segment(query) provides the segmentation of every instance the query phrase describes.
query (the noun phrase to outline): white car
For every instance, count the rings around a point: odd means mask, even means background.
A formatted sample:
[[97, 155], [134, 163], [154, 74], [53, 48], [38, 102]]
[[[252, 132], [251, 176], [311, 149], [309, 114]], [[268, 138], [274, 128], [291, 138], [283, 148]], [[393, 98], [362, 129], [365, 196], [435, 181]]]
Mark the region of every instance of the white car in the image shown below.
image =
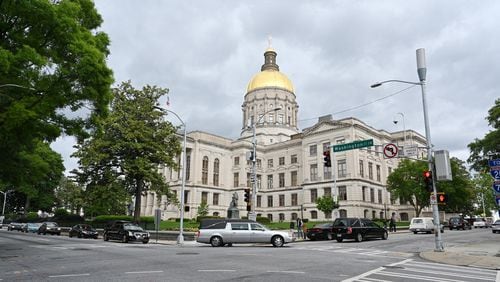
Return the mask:
[[[429, 217], [421, 217], [417, 218], [412, 218], [410, 225], [409, 230], [415, 234], [419, 232], [432, 233], [434, 233], [435, 226], [434, 223], [433, 218]], [[440, 232], [443, 233], [444, 231], [444, 226], [440, 224]]]
[[210, 244], [214, 247], [220, 247], [226, 245], [230, 246], [234, 243], [269, 243], [276, 247], [281, 247], [285, 244], [294, 241], [295, 237], [287, 232], [270, 230], [265, 226], [253, 221], [247, 220], [226, 220], [208, 219], [202, 221], [196, 237], [196, 242]]
[[492, 225], [492, 233], [500, 233], [500, 219], [498, 220], [496, 220]]
[[486, 223], [487, 222], [482, 219], [476, 219], [473, 223], [473, 227], [476, 228], [484, 228], [489, 227], [486, 224]]

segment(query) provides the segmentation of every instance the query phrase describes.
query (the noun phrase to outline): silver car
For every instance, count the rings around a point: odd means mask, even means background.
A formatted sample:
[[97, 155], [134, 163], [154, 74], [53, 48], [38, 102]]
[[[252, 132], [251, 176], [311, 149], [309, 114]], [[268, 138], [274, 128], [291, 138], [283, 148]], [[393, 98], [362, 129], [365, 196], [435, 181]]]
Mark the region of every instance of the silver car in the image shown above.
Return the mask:
[[285, 244], [294, 241], [293, 235], [292, 235], [287, 232], [270, 230], [265, 226], [253, 221], [243, 220], [236, 221], [234, 220], [206, 220], [201, 222], [199, 230], [197, 234], [196, 242], [210, 244], [214, 247], [218, 247], [235, 243], [270, 243], [275, 247], [281, 247]]
[[491, 225], [492, 229], [492, 232], [495, 233], [500, 233], [500, 219], [498, 220], [497, 220]]

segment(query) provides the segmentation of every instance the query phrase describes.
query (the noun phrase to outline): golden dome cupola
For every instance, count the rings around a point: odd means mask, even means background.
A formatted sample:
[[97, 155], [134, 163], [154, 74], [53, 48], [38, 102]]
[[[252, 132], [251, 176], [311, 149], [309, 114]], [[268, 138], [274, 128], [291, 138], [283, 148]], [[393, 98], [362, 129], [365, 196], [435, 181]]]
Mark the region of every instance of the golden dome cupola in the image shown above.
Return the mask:
[[279, 67], [276, 63], [276, 59], [277, 55], [276, 51], [270, 46], [264, 53], [265, 61], [261, 68], [261, 72], [257, 73], [250, 81], [247, 87], [247, 93], [259, 88], [272, 87], [282, 88], [293, 93], [294, 91], [293, 85], [286, 75], [285, 75], [279, 71]]

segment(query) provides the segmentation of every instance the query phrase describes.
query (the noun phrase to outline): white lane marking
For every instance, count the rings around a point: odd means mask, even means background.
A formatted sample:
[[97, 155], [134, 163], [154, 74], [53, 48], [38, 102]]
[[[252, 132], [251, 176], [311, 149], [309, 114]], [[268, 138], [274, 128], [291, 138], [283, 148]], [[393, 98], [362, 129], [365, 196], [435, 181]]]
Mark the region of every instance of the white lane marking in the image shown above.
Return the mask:
[[370, 275], [378, 272], [384, 270], [384, 267], [380, 267], [378, 268], [377, 268], [359, 275], [348, 279], [342, 280], [342, 282], [351, 282], [361, 280], [361, 278], [362, 278], [366, 277]]
[[299, 271], [265, 271], [268, 273], [283, 273], [298, 274], [305, 274], [305, 272]]
[[74, 274], [58, 275], [53, 275], [49, 276], [50, 278], [63, 277], [75, 277], [84, 276], [88, 276], [91, 274], [87, 273], [83, 273], [85, 274]]
[[197, 270], [200, 272], [235, 272], [235, 270], [222, 269], [216, 270], [218, 269], [211, 270], [207, 269], [205, 270]]
[[163, 271], [137, 271], [135, 272], [125, 272], [125, 274], [140, 274], [155, 273], [163, 273]]
[[396, 266], [401, 264], [405, 264], [409, 262], [413, 261], [413, 259], [407, 259], [405, 260], [391, 264], [387, 265], [390, 266]]

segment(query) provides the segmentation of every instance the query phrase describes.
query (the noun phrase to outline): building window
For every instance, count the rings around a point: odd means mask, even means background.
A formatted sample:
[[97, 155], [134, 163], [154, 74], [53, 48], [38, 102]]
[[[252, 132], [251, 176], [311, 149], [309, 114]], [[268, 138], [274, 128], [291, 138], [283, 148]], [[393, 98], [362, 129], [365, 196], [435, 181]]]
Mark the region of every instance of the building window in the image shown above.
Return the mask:
[[282, 213], [280, 213], [279, 216], [279, 221], [282, 222], [285, 220], [285, 215]]
[[338, 168], [338, 176], [339, 178], [344, 177], [346, 177], [347, 173], [347, 169], [346, 160], [344, 159], [342, 160], [338, 160], [337, 164]]
[[213, 196], [213, 205], [215, 206], [219, 205], [219, 193], [214, 193]]
[[279, 165], [281, 166], [285, 165], [285, 157], [280, 157], [279, 160]]
[[291, 205], [293, 206], [297, 206], [298, 204], [298, 197], [297, 193], [293, 193], [292, 195], [291, 193]]
[[326, 213], [325, 214], [325, 218], [327, 219], [331, 219], [332, 217], [332, 212], [328, 212]]
[[364, 165], [363, 160], [359, 160], [359, 171], [360, 177], [364, 177]]
[[239, 165], [240, 158], [238, 157], [234, 157], [234, 165], [237, 166]]
[[373, 203], [375, 202], [374, 189], [372, 188], [370, 188], [370, 202]]
[[317, 156], [317, 145], [311, 145], [309, 148], [310, 152], [310, 156]]
[[261, 159], [257, 159], [256, 162], [256, 167], [258, 168], [262, 168], [262, 160]]
[[370, 161], [368, 164], [369, 175], [369, 179], [373, 180], [373, 165]]
[[378, 203], [381, 204], [382, 204], [382, 190], [378, 190]]
[[285, 206], [285, 195], [279, 195], [279, 206], [281, 207]]
[[269, 122], [270, 124], [274, 123], [274, 115], [273, 114], [269, 114], [268, 118], [269, 116]]
[[346, 186], [339, 186], [339, 200], [343, 200], [346, 201], [347, 199], [347, 190]]
[[331, 179], [332, 177], [332, 172], [331, 167], [323, 166], [324, 175], [324, 179]]
[[311, 216], [311, 219], [317, 219], [318, 215], [317, 216], [317, 211], [312, 211], [310, 212]]
[[204, 203], [208, 203], [208, 192], [202, 192], [201, 195], [201, 202]]
[[291, 155], [291, 164], [294, 164], [298, 162], [297, 157], [297, 155], [293, 154], [295, 155]]
[[337, 139], [336, 142], [336, 144], [345, 144], [345, 139], [343, 138], [339, 139]]
[[368, 218], [369, 212], [368, 210], [364, 210], [364, 216], [362, 217], [367, 218]]
[[264, 123], [264, 119], [262, 114], [259, 114], [258, 116], [259, 124], [263, 124]]
[[381, 170], [380, 165], [376, 165], [376, 171], [377, 181], [379, 181], [380, 183], [381, 179]]
[[214, 168], [213, 181], [213, 185], [215, 186], [219, 186], [219, 163], [220, 165], [219, 159], [216, 158], [214, 161]]
[[257, 207], [261, 207], [261, 202], [262, 196], [258, 195], [257, 195], [257, 201], [256, 205]]
[[339, 211], [339, 217], [347, 217], [347, 210], [342, 209], [340, 210]]
[[202, 184], [208, 185], [208, 157], [206, 156], [203, 157], [202, 166]]
[[285, 187], [285, 173], [279, 173], [279, 186], [280, 188]]
[[313, 181], [317, 181], [318, 175], [318, 173], [317, 164], [311, 164], [310, 167], [310, 180]]
[[325, 188], [323, 188], [324, 190], [324, 196], [327, 197], [331, 197], [331, 188], [329, 187]]
[[297, 220], [298, 217], [297, 213], [292, 213], [291, 216], [291, 220], [293, 221]]
[[284, 115], [283, 114], [279, 114], [278, 117], [278, 122], [279, 124], [283, 124], [284, 122]]
[[272, 168], [273, 166], [273, 159], [268, 159], [268, 168]]
[[213, 212], [213, 216], [216, 217], [220, 216], [219, 215], [219, 212]]
[[184, 180], [188, 181], [190, 178], [190, 167], [191, 157], [192, 156], [188, 155], [186, 157], [186, 168], [185, 177], [186, 179]]
[[267, 206], [269, 207], [273, 207], [273, 196], [268, 196], [267, 199]]
[[366, 201], [366, 198], [367, 188], [368, 187], [364, 186], [362, 188], [362, 201]]
[[236, 187], [234, 188], [239, 187], [239, 172], [238, 174], [237, 172], [233, 174], [233, 186]]
[[268, 189], [272, 189], [273, 187], [273, 175], [268, 175], [267, 178], [267, 187]]
[[291, 174], [291, 186], [297, 186], [298, 181], [297, 176], [298, 178], [298, 174], [297, 171], [292, 171]]
[[323, 152], [330, 151], [330, 142], [325, 142], [327, 143], [323, 143]]
[[267, 214], [267, 217], [271, 223], [273, 220], [273, 215], [271, 214]]
[[376, 219], [376, 211], [372, 211], [372, 219]]
[[189, 200], [189, 192], [190, 191], [186, 190], [184, 192], [184, 204], [187, 204]]
[[311, 192], [311, 201], [312, 203], [316, 203], [318, 195], [317, 194], [317, 189], [311, 189], [310, 194]]

